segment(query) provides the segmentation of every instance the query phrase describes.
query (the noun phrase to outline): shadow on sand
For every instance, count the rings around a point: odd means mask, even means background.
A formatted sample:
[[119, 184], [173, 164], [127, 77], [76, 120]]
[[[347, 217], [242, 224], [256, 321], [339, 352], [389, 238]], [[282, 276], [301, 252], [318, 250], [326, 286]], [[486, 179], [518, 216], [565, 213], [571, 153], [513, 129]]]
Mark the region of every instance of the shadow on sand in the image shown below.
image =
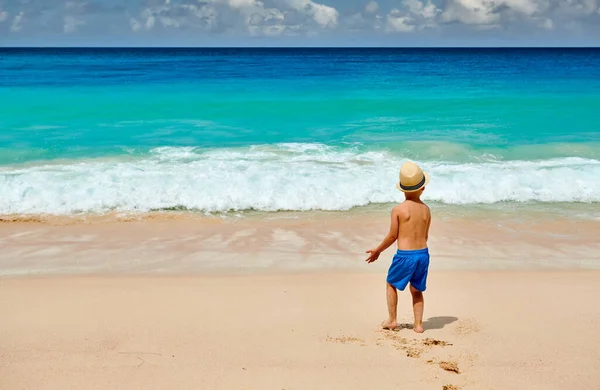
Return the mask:
[[[423, 322], [423, 330], [441, 329], [450, 324], [458, 320], [458, 318], [451, 316], [440, 316], [436, 317], [432, 317]], [[399, 329], [413, 329], [413, 324], [404, 323], [399, 325]]]

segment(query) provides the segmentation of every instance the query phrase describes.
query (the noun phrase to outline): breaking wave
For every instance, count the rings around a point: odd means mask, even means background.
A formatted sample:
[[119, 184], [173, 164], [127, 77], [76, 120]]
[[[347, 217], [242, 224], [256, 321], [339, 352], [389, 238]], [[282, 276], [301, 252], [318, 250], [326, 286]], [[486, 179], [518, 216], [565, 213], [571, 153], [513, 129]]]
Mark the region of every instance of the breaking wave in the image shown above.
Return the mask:
[[[358, 148], [344, 148], [310, 144], [284, 144], [222, 149], [202, 149], [186, 147], [166, 147], [154, 149], [144, 156], [126, 159], [69, 161], [51, 164], [0, 168], [0, 214], [48, 214], [103, 213], [113, 211], [130, 212], [171, 209], [182, 209], [215, 212], [251, 209], [265, 211], [298, 210], [343, 210], [374, 203], [387, 203], [402, 199], [395, 187], [399, 167], [406, 160], [400, 155], [383, 151], [365, 151]], [[567, 157], [532, 161], [497, 161], [493, 160], [464, 163], [448, 161], [418, 161], [433, 177], [423, 197], [428, 200], [450, 204], [466, 204], [508, 202], [600, 202], [600, 160], [577, 157]]]

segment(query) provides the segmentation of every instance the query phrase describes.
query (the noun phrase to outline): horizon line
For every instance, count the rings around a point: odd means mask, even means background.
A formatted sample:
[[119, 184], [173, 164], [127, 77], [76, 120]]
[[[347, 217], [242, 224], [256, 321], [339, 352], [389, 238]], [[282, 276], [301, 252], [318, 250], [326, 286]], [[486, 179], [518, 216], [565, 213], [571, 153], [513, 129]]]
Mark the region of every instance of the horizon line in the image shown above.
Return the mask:
[[259, 46], [141, 46], [112, 46], [108, 45], [88, 46], [70, 46], [66, 45], [48, 46], [36, 46], [32, 45], [18, 46], [14, 46], [10, 45], [6, 46], [0, 45], [0, 49], [600, 49], [600, 46], [588, 46], [584, 45], [578, 46], [277, 46], [273, 45]]

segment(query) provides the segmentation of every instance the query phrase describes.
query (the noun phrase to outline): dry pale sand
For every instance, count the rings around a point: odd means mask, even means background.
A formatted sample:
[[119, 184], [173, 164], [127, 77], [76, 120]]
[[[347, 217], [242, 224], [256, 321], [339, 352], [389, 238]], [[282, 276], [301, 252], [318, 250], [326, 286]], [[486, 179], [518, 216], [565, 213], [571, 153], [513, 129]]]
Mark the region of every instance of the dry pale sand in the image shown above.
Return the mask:
[[[600, 384], [600, 330], [600, 271], [553, 272], [441, 271], [432, 274], [426, 298], [426, 332], [419, 336], [407, 328], [396, 332], [381, 332], [377, 325], [385, 314], [382, 275], [337, 273], [305, 275], [264, 275], [217, 277], [92, 277], [0, 279], [0, 389], [27, 389], [442, 389], [450, 384], [460, 389], [598, 389]], [[400, 318], [404, 323], [411, 319], [408, 293], [400, 298]]]

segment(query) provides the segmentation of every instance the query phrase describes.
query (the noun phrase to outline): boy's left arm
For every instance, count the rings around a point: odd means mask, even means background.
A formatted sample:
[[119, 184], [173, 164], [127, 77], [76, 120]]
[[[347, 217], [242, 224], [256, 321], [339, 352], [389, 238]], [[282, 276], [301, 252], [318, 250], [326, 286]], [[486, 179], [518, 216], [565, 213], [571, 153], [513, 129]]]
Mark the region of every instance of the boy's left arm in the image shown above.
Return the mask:
[[366, 253], [369, 253], [370, 255], [366, 260], [367, 263], [371, 263], [377, 260], [381, 253], [394, 243], [398, 237], [399, 224], [398, 211], [396, 207], [392, 211], [391, 219], [391, 223], [389, 232], [377, 248], [366, 251]]

